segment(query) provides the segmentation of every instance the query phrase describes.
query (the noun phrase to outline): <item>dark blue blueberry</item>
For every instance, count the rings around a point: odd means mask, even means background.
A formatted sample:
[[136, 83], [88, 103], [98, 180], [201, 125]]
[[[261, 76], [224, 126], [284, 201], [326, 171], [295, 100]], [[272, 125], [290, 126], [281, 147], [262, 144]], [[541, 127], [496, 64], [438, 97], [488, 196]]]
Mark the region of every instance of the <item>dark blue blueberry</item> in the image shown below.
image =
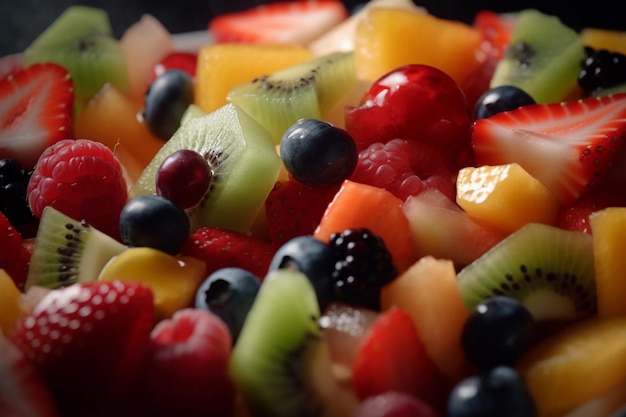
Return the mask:
[[321, 120], [313, 119], [301, 119], [292, 125], [284, 134], [280, 143], [280, 154], [287, 171], [297, 180], [310, 186], [324, 188], [340, 184], [351, 175], [355, 168], [358, 160], [358, 153], [355, 142], [346, 131]]
[[151, 247], [173, 255], [178, 254], [183, 244], [189, 236], [190, 226], [189, 220], [184, 210], [165, 198], [154, 195], [141, 195], [130, 200], [123, 209], [120, 215], [120, 232], [123, 243], [132, 247]]
[[221, 318], [228, 327], [233, 338], [233, 344], [237, 339], [246, 317], [260, 288], [261, 282], [258, 277], [246, 270], [234, 267], [220, 269], [212, 273], [201, 285], [196, 294], [195, 307], [209, 310]]
[[475, 112], [474, 116], [475, 120], [486, 118], [498, 113], [515, 109], [526, 105], [535, 104], [535, 100], [527, 93], [518, 87], [506, 85], [493, 88], [486, 91], [477, 101], [475, 108]]
[[180, 122], [183, 115], [187, 109], [194, 101], [194, 94], [193, 79], [187, 72], [177, 69], [173, 69], [165, 72], [156, 78], [150, 86], [145, 96], [145, 100], [143, 112], [143, 118], [149, 130], [156, 136], [164, 140], [168, 140], [180, 126]]
[[481, 369], [488, 369], [500, 365], [512, 366], [520, 356], [534, 343], [536, 334], [536, 322], [525, 306], [515, 299], [504, 296], [496, 296], [485, 300], [478, 304], [468, 318], [464, 326], [461, 343], [467, 357], [474, 365]]
[[279, 248], [275, 254], [269, 266], [269, 271], [285, 268], [290, 268], [302, 272], [308, 277], [316, 291], [318, 301], [322, 310], [325, 308], [331, 299], [332, 291], [331, 276], [336, 260], [333, 250], [325, 243], [309, 235], [294, 238], [288, 241]]
[[500, 366], [478, 375], [466, 378], [458, 383], [452, 390], [448, 398], [447, 417], [536, 417], [537, 413], [535, 404], [523, 380], [515, 369], [508, 367]]

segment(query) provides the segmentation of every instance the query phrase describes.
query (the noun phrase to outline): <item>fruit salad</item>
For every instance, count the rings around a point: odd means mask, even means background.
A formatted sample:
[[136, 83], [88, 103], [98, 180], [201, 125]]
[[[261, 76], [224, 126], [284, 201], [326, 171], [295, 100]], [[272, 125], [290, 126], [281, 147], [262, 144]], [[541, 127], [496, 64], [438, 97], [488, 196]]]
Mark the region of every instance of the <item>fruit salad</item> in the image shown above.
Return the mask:
[[172, 34], [154, 17], [146, 14], [115, 39], [106, 11], [94, 7], [70, 6], [20, 54], [0, 58], [0, 417], [319, 417], [616, 417], [626, 415], [626, 291], [622, 248], [626, 235], [626, 32], [598, 27], [574, 30], [557, 17], [533, 8], [504, 14], [481, 9], [471, 23], [442, 19], [409, 0], [373, 0], [351, 12], [338, 0], [276, 2], [218, 16], [201, 33]]

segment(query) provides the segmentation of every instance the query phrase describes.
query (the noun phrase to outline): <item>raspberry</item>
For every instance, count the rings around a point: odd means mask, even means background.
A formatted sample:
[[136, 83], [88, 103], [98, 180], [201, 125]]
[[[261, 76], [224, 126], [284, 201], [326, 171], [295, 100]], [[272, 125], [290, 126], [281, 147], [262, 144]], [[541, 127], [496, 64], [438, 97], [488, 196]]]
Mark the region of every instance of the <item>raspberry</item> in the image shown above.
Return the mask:
[[119, 215], [128, 198], [128, 191], [120, 163], [111, 151], [101, 143], [85, 139], [75, 140], [68, 139], [60, 141], [44, 150], [36, 165], [27, 189], [28, 201], [34, 215], [40, 217], [45, 206], [51, 206], [75, 220], [84, 220], [97, 229], [115, 237], [119, 237]]
[[374, 143], [364, 150], [360, 152], [357, 166], [350, 180], [387, 189], [397, 197], [404, 201], [410, 196], [417, 195], [426, 189], [436, 188], [453, 201], [455, 197], [455, 191], [453, 176], [446, 166], [442, 158], [434, 150], [424, 143], [413, 140], [394, 139], [386, 143]]

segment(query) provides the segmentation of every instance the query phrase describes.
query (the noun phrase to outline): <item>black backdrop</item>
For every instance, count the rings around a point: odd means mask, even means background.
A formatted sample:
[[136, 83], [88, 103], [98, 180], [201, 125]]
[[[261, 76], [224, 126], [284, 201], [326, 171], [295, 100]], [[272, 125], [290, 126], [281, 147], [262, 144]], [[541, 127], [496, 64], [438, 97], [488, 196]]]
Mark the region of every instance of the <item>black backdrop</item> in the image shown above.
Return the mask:
[[[205, 29], [210, 18], [216, 14], [243, 8], [263, 2], [261, 0], [84, 0], [0, 0], [0, 56], [21, 51], [67, 7], [72, 4], [82, 4], [103, 8], [108, 11], [116, 36], [121, 36], [123, 30], [135, 21], [144, 13], [150, 13], [159, 19], [170, 32], [175, 33]], [[497, 11], [515, 11], [527, 7], [535, 7], [547, 13], [559, 15], [565, 23], [577, 29], [587, 26], [598, 26], [626, 30], [626, 19], [618, 6], [623, 0], [595, 0], [587, 2], [559, 0], [526, 1], [517, 0], [415, 0], [418, 4], [427, 8], [433, 15], [470, 22], [481, 7]], [[356, 7], [361, 0], [345, 0], [349, 8]]]

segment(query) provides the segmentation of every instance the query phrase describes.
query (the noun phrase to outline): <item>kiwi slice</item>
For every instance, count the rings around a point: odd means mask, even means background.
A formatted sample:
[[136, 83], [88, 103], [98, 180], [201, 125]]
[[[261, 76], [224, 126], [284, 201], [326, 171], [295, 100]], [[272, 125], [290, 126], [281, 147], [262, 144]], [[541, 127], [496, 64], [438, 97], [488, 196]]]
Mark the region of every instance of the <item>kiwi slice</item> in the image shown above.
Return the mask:
[[595, 313], [596, 309], [596, 295], [592, 240], [589, 234], [563, 230], [552, 226], [530, 222], [506, 238], [489, 251], [459, 272], [458, 277], [460, 290], [466, 306], [472, 309], [481, 301], [489, 297], [500, 295], [510, 296], [522, 302], [530, 311], [537, 321], [563, 321], [585, 317]]
[[74, 83], [74, 90], [78, 107], [92, 97], [107, 83], [113, 84], [122, 91], [128, 91], [129, 83], [125, 56], [118, 44], [117, 40], [113, 36], [108, 14], [102, 9], [84, 6], [70, 6], [46, 29], [42, 32], [24, 52], [23, 61], [25, 66], [40, 62], [54, 62], [66, 68], [70, 73]]
[[243, 109], [269, 131], [276, 144], [278, 144], [285, 130], [300, 118], [320, 118], [345, 96], [349, 94], [357, 83], [355, 57], [353, 52], [337, 52], [266, 75], [256, 78], [247, 83], [241, 84], [233, 88], [228, 95], [229, 100]]
[[69, 217], [51, 206], [47, 206], [44, 210], [41, 217], [30, 262], [25, 289], [35, 285], [53, 289], [70, 285], [79, 282], [96, 281], [102, 269], [108, 261], [126, 250], [126, 246], [83, 221], [78, 221]]
[[535, 9], [527, 9], [520, 12], [508, 46], [503, 57], [496, 67], [490, 84], [492, 88], [504, 85], [513, 85], [525, 91], [538, 103], [546, 103], [562, 101], [573, 91], [577, 88], [577, 77], [581, 67], [581, 63], [585, 56], [583, 41], [581, 37], [576, 31], [562, 23], [558, 17], [545, 14]]
[[162, 147], [146, 167], [131, 190], [131, 195], [156, 194], [155, 178], [158, 169], [165, 158], [181, 148], [194, 150], [205, 156], [213, 171], [212, 183], [209, 190], [198, 205], [188, 211], [192, 230], [205, 226], [210, 227], [220, 227], [247, 233], [277, 178], [281, 168], [281, 160], [267, 131], [243, 111], [233, 104], [228, 104], [204, 116], [189, 118]]

